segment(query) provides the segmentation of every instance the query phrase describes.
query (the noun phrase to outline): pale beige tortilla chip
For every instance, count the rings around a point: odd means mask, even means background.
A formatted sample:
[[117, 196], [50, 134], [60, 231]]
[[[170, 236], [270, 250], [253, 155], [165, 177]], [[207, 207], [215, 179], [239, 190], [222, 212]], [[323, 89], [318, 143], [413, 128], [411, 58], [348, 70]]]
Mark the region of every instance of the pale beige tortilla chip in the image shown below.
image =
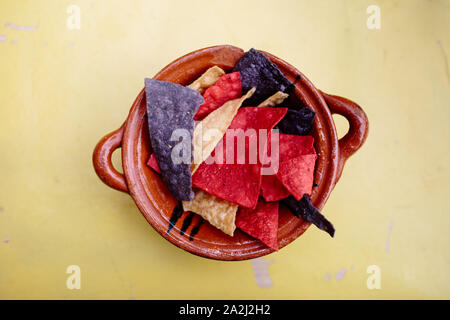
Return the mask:
[[[252, 88], [247, 94], [238, 99], [229, 101], [219, 108], [210, 113], [209, 115], [196, 125], [193, 135], [194, 159], [191, 169], [192, 175], [202, 162], [208, 158], [220, 140], [221, 140], [243, 102], [254, 94], [256, 88]], [[221, 230], [225, 233], [232, 236], [236, 227], [235, 224], [235, 217], [238, 209], [238, 205], [216, 197], [202, 190], [194, 190], [195, 195], [193, 201], [182, 201], [184, 211], [191, 211], [200, 215], [214, 226]]]
[[278, 91], [273, 95], [268, 98], [264, 101], [259, 104], [258, 107], [273, 107], [282, 103], [289, 95], [281, 91]]
[[214, 66], [205, 71], [201, 76], [188, 86], [190, 88], [197, 91], [202, 94], [208, 88], [213, 85], [218, 81], [221, 76], [225, 74], [225, 71], [219, 67], [215, 66]]
[[247, 92], [247, 94], [238, 99], [231, 100], [212, 112], [200, 122], [196, 126], [193, 133], [193, 162], [191, 166], [191, 174], [195, 172], [202, 162], [206, 160], [223, 137], [227, 129], [230, 125], [239, 108], [246, 99], [252, 96], [256, 89], [257, 88], [253, 88]]
[[182, 201], [184, 211], [191, 211], [200, 215], [212, 225], [221, 230], [232, 237], [235, 229], [236, 229], [235, 220], [236, 214], [238, 209], [238, 205], [218, 198], [202, 190], [196, 190], [195, 195], [192, 201]]

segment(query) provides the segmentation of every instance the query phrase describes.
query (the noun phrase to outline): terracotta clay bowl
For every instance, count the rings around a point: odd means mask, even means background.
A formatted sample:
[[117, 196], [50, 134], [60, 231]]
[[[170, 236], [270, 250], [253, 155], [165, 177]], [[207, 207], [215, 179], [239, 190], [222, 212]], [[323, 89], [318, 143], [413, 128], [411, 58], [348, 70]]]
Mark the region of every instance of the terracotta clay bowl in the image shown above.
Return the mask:
[[[177, 219], [173, 219], [174, 227], [168, 232], [175, 201], [160, 178], [146, 164], [151, 152], [151, 147], [148, 135], [145, 93], [142, 89], [131, 108], [128, 117], [120, 128], [106, 135], [96, 146], [93, 156], [94, 167], [101, 180], [110, 187], [130, 194], [141, 212], [150, 225], [165, 238], [180, 248], [197, 255], [218, 260], [242, 260], [260, 257], [274, 252], [258, 240], [252, 238], [237, 229], [232, 238], [213, 227], [196, 215], [185, 213]], [[271, 61], [276, 64], [289, 80], [293, 81], [297, 78], [294, 93], [294, 99], [298, 99], [317, 113], [313, 131], [318, 158], [316, 163], [314, 180], [317, 185], [313, 190], [311, 197], [313, 203], [319, 210], [323, 208], [330, 194], [341, 175], [346, 160], [360, 148], [366, 139], [368, 131], [368, 120], [364, 112], [357, 104], [347, 99], [326, 94], [315, 88], [313, 84], [295, 68], [286, 62], [268, 53], [264, 52]], [[174, 61], [159, 72], [154, 78], [184, 85], [191, 83], [211, 66], [216, 65], [228, 72], [245, 53], [242, 49], [232, 46], [215, 46], [192, 52]], [[282, 248], [303, 234], [311, 224], [296, 217], [285, 209], [280, 209], [278, 237], [279, 247]], [[339, 141], [332, 116], [333, 112], [343, 116], [349, 121], [349, 132]], [[112, 166], [111, 154], [118, 148], [122, 148], [123, 175]]]

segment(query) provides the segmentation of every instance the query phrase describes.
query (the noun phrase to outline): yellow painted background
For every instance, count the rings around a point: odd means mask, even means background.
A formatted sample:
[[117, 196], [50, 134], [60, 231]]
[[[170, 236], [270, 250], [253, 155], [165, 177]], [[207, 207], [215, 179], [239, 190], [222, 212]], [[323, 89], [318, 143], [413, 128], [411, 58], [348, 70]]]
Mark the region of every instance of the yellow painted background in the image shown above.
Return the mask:
[[[238, 298], [302, 299], [307, 298], [450, 298], [450, 218], [448, 207], [450, 184], [450, 69], [450, 0], [402, 0], [336, 0], [218, 1], [2, 0], [0, 4], [0, 256], [0, 298], [61, 299]], [[184, 252], [166, 241], [148, 225], [129, 196], [108, 188], [96, 177], [91, 162], [92, 149], [101, 137], [121, 125], [146, 76], [151, 76], [174, 59], [193, 50], [216, 44], [232, 44], [247, 49], [253, 47], [269, 51], [295, 65], [318, 87], [325, 91], [353, 99], [367, 111], [371, 126], [367, 144], [347, 163], [342, 177], [323, 211], [337, 227], [335, 240], [313, 228], [288, 247], [265, 258], [273, 286], [261, 289], [256, 283], [251, 261], [226, 263], [200, 258]], [[66, 285], [66, 267], [79, 264], [82, 274], [82, 290], [67, 290]], [[368, 290], [366, 267], [374, 264], [382, 268], [381, 290]], [[381, 30], [368, 30], [366, 9], [371, 3], [381, 7]], [[68, 30], [66, 8], [73, 3], [81, 8], [81, 30]], [[34, 31], [12, 29], [9, 23], [19, 26], [38, 26]], [[346, 122], [338, 118], [338, 130], [345, 131]], [[340, 280], [335, 275], [344, 268], [347, 274]], [[115, 163], [120, 164], [120, 157], [115, 153]]]

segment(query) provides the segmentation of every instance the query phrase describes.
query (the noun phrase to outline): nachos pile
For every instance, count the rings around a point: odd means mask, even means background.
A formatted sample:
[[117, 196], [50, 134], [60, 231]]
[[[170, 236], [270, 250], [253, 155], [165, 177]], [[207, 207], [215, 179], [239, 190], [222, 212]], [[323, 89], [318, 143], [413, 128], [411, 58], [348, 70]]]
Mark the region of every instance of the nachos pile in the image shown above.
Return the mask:
[[278, 220], [280, 208], [287, 208], [296, 216], [315, 225], [334, 237], [334, 227], [311, 203], [310, 197], [314, 183], [314, 171], [317, 155], [314, 146], [314, 138], [310, 135], [316, 112], [305, 106], [298, 106], [289, 102], [289, 96], [294, 84], [261, 52], [251, 48], [228, 74], [216, 65], [212, 67], [188, 86], [145, 78], [145, 86], [149, 133], [153, 151], [147, 165], [159, 174], [173, 196], [180, 204], [173, 210], [194, 212], [229, 236], [233, 236], [236, 228], [259, 240], [273, 250], [278, 250]]

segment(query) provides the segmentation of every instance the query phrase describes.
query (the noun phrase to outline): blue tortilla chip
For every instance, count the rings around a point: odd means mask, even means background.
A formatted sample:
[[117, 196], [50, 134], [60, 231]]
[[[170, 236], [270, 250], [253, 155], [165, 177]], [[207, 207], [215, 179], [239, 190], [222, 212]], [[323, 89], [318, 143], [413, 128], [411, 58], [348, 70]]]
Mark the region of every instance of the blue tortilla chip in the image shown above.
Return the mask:
[[261, 52], [251, 48], [238, 62], [233, 69], [232, 72], [239, 71], [241, 75], [242, 87], [243, 92], [246, 92], [256, 86], [256, 91], [253, 96], [246, 100], [245, 105], [248, 106], [256, 106], [272, 95], [279, 91], [285, 92], [287, 90], [292, 87], [292, 83], [285, 77], [275, 64], [274, 64]]
[[315, 116], [315, 112], [311, 109], [307, 107], [304, 107], [299, 110], [291, 109], [290, 107], [286, 115], [280, 122], [277, 126], [280, 132], [285, 134], [302, 135], [309, 135], [314, 122]]
[[[176, 200], [182, 201], [189, 201], [193, 199], [194, 194], [192, 190], [192, 178], [190, 168], [192, 161], [192, 139], [194, 126], [194, 122], [193, 118], [199, 107], [204, 101], [200, 93], [187, 87], [168, 82], [155, 80], [147, 78], [145, 82], [146, 99], [147, 103], [148, 125], [152, 147], [161, 171], [161, 175], [164, 182]], [[184, 160], [180, 163], [175, 163], [172, 158], [172, 153], [175, 147], [180, 151], [180, 155]], [[177, 140], [177, 136], [171, 136], [176, 129], [181, 129], [185, 134]]]
[[319, 211], [318, 209], [313, 206], [311, 200], [308, 195], [305, 194], [298, 202], [292, 195], [280, 202], [289, 209], [295, 216], [300, 217], [305, 220], [313, 224], [320, 229], [328, 233], [332, 237], [334, 237], [335, 229], [331, 222], [326, 219]]

